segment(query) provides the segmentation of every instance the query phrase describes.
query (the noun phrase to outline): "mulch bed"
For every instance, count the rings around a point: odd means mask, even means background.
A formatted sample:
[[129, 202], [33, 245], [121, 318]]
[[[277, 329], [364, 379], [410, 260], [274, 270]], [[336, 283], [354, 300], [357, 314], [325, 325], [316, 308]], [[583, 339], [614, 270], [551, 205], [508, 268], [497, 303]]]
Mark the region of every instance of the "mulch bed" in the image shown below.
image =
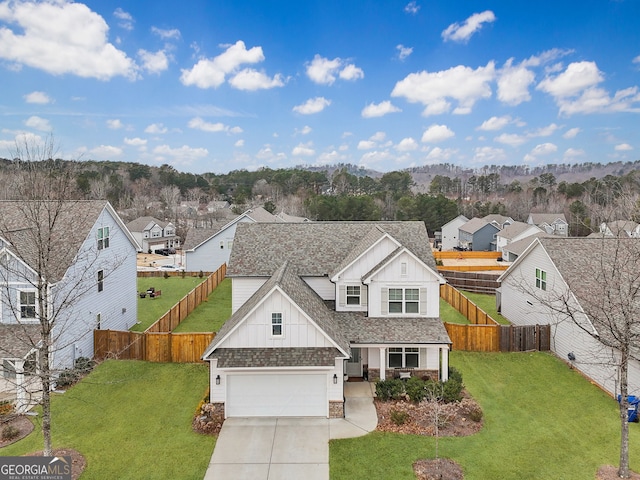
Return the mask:
[[192, 424], [192, 428], [195, 432], [206, 435], [216, 436], [219, 434], [224, 422], [224, 409], [218, 404], [205, 403], [201, 406], [200, 411], [194, 418]]
[[460, 480], [464, 479], [464, 475], [462, 469], [459, 464], [452, 460], [443, 458], [438, 459], [423, 460], [417, 460], [413, 465], [413, 469], [417, 479], [420, 480]]
[[[7, 446], [20, 440], [30, 434], [34, 429], [34, 425], [26, 416], [22, 415], [16, 415], [11, 421], [5, 422], [0, 423], [0, 448]], [[15, 427], [18, 431], [17, 435], [14, 439], [6, 440], [2, 439], [1, 433], [3, 429], [8, 426]]]
[[[604, 466], [600, 467], [596, 475], [596, 480], [619, 480], [618, 471], [618, 467], [613, 466], [609, 465]], [[640, 474], [630, 471], [630, 476], [628, 477], [632, 480], [640, 480]]]
[[[85, 457], [77, 451], [72, 449], [52, 449], [52, 455], [58, 457], [67, 456], [71, 457], [72, 464], [71, 475], [73, 480], [77, 480], [85, 469], [87, 464]], [[30, 453], [25, 456], [43, 456], [42, 450], [37, 452]]]

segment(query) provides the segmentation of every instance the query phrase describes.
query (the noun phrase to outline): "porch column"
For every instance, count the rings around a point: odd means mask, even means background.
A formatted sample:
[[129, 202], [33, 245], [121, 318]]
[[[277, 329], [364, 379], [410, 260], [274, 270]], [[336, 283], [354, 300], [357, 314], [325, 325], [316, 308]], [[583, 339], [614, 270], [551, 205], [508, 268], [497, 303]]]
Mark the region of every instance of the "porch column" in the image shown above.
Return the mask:
[[24, 413], [27, 407], [26, 394], [26, 390], [24, 384], [24, 365], [25, 361], [22, 359], [14, 361], [14, 367], [16, 375], [16, 411], [19, 413]]
[[385, 380], [386, 378], [386, 347], [380, 347], [379, 351], [380, 359], [380, 380]]
[[444, 382], [448, 380], [448, 357], [449, 349], [445, 347], [446, 348], [440, 348], [441, 364], [440, 379]]

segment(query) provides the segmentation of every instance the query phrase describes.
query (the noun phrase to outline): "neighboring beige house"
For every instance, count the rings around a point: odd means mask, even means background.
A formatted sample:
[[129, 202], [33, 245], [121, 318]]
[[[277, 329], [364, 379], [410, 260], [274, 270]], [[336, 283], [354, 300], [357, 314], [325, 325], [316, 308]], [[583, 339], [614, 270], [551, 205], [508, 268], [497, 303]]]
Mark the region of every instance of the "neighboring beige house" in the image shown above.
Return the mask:
[[427, 375], [444, 380], [448, 379], [448, 358], [451, 342], [439, 316], [439, 291], [445, 280], [437, 271], [424, 222], [311, 222], [307, 223], [239, 223], [226, 275], [232, 279], [232, 314], [202, 356], [210, 365], [210, 402], [224, 404], [226, 417], [281, 416], [340, 417], [344, 415], [343, 382], [349, 377], [362, 377], [373, 380], [399, 376], [401, 372], [411, 375]]
[[180, 240], [177, 236], [175, 227], [173, 223], [162, 221], [150, 216], [144, 216], [136, 219], [128, 223], [127, 227], [140, 246], [143, 253], [153, 252], [167, 248], [180, 248]]
[[552, 235], [567, 237], [569, 233], [568, 223], [564, 214], [565, 213], [530, 213], [527, 220], [527, 224], [535, 225], [545, 231], [545, 233]]
[[496, 251], [503, 253], [502, 260], [508, 260], [508, 255], [504, 249], [511, 243], [529, 237], [538, 233], [543, 233], [543, 230], [538, 227], [537, 226], [522, 222], [514, 222], [500, 231], [496, 233]]

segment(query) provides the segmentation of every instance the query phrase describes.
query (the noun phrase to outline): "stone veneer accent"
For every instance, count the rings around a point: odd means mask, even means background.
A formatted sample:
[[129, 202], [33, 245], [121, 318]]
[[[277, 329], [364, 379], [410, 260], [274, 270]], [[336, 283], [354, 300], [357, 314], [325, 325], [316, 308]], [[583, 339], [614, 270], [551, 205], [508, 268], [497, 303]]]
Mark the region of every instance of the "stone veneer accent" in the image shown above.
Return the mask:
[[329, 418], [343, 418], [344, 416], [344, 402], [340, 401], [330, 401], [329, 404]]

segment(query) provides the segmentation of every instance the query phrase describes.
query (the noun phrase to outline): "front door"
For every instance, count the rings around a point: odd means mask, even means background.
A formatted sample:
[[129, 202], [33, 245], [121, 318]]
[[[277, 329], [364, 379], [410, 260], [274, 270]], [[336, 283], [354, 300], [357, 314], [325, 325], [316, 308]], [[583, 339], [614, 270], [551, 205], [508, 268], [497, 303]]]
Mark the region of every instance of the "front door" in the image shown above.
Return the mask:
[[346, 374], [350, 377], [362, 377], [361, 349], [352, 347], [351, 350], [351, 358], [347, 361], [346, 368]]

